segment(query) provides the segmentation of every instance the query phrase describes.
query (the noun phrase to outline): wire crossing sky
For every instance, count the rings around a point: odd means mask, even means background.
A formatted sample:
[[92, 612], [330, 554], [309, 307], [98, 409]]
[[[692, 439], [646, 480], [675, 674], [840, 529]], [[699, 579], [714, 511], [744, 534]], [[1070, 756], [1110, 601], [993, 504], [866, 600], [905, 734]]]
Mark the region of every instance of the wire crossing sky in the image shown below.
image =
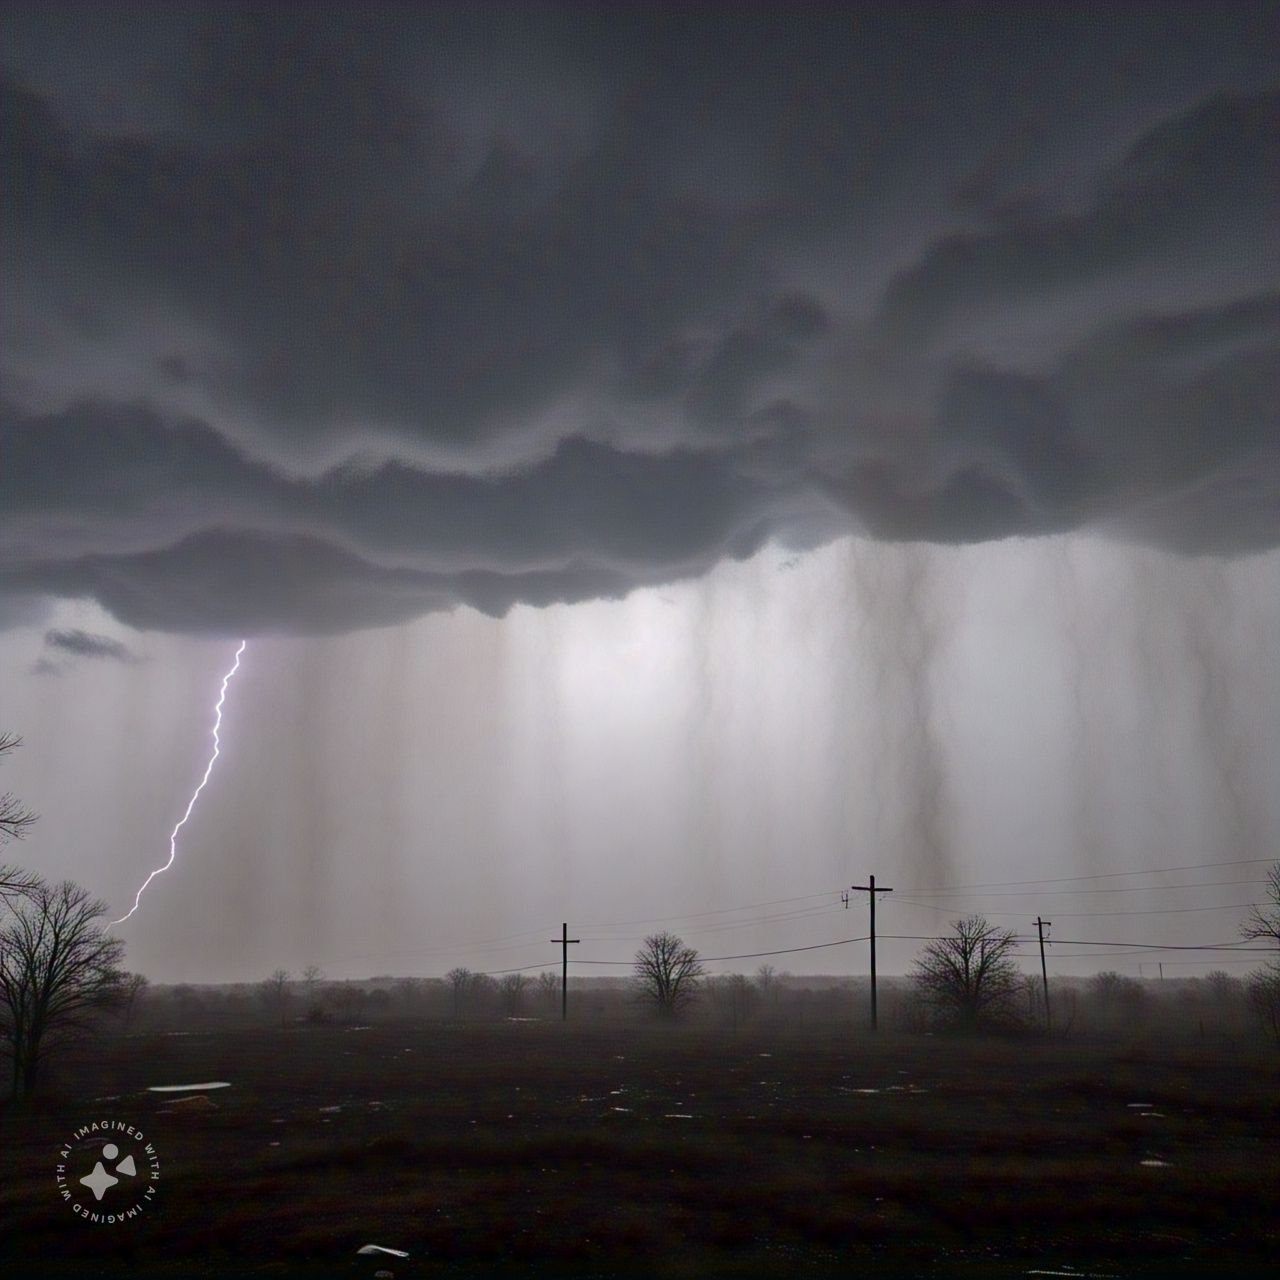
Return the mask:
[[171, 832], [169, 856], [165, 863], [151, 872], [138, 890], [133, 905], [125, 915], [111, 922], [112, 926], [126, 922], [138, 909], [143, 894], [154, 878], [172, 866], [176, 856], [176, 844], [178, 833], [190, 818], [197, 800], [207, 783], [220, 753], [219, 729], [221, 725], [223, 706], [229, 684], [238, 670], [247, 642], [242, 639], [235, 653], [233, 664], [222, 679], [218, 698], [214, 708], [214, 722], [212, 728], [213, 750], [200, 781], [192, 794], [184, 813]]

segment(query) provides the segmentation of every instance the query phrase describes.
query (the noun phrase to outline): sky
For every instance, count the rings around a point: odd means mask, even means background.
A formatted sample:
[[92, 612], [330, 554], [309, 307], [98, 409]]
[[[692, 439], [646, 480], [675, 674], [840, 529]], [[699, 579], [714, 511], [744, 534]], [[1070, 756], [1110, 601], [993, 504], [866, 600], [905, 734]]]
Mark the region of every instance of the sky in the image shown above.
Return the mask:
[[1272, 4], [1019, 5], [129, 4], [0, 5], [0, 254], [0, 725], [25, 739], [1, 780], [42, 815], [10, 860], [87, 884], [121, 915], [156, 865], [209, 759], [214, 702], [240, 640], [247, 650], [225, 697], [220, 756], [166, 870], [121, 929], [131, 966], [160, 981], [246, 980], [315, 962], [335, 976], [553, 964], [561, 920], [579, 933], [578, 972], [619, 973], [645, 931], [674, 927], [723, 968], [865, 973], [865, 943], [793, 951], [866, 933], [865, 876], [894, 889], [880, 911], [884, 971], [903, 971], [923, 938], [973, 908], [1024, 935], [1037, 913], [1054, 921], [1054, 963], [1067, 973], [1164, 961], [1189, 973], [1239, 957], [1119, 947], [1231, 942], [1280, 839], [1280, 200], [1280, 24]]

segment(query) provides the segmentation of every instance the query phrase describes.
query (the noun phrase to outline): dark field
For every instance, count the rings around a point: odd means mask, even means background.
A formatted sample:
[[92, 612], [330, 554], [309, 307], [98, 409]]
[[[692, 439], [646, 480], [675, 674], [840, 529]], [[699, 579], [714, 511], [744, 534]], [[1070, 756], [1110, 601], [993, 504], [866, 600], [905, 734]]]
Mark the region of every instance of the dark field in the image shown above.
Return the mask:
[[[1280, 1245], [1280, 1167], [1276, 1061], [1256, 1048], [1120, 1046], [746, 1032], [563, 1028], [554, 1022], [469, 1026], [417, 1022], [352, 1031], [327, 1027], [109, 1039], [96, 1045], [96, 1062], [59, 1068], [55, 1100], [3, 1115], [0, 1267], [6, 1276], [369, 1276], [381, 1267], [397, 1276], [1021, 1275], [1070, 1271], [1126, 1276], [1269, 1275]], [[138, 1220], [112, 1226], [78, 1221], [53, 1185], [58, 1146], [65, 1135], [94, 1119], [125, 1119], [146, 1130], [162, 1162], [158, 1198]], [[165, 1097], [141, 1092], [147, 1085], [227, 1079], [214, 1111], [159, 1115]], [[411, 1260], [356, 1258], [357, 1247], [371, 1242], [411, 1251]]]

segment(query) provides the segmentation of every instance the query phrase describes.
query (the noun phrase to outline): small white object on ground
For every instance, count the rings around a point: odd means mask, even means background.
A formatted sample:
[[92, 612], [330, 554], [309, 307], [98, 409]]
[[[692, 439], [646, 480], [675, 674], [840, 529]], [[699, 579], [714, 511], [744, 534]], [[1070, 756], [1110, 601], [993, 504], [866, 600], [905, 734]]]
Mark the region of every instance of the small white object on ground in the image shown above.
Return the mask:
[[231, 1082], [219, 1081], [210, 1081], [198, 1083], [147, 1087], [149, 1092], [158, 1092], [162, 1093], [204, 1091], [229, 1087]]
[[218, 1104], [213, 1102], [205, 1093], [176, 1099], [169, 1102], [163, 1107], [159, 1109], [158, 1114], [173, 1114], [194, 1111], [209, 1111], [219, 1109]]

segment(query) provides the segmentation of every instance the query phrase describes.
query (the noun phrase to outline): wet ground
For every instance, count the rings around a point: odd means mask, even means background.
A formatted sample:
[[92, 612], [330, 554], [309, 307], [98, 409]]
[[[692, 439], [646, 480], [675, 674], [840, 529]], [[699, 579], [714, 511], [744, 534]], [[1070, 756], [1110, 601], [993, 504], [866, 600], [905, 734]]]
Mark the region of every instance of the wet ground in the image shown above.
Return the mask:
[[[99, 1044], [98, 1062], [61, 1071], [58, 1098], [0, 1120], [6, 1167], [0, 1198], [0, 1264], [12, 1275], [337, 1275], [544, 1276], [986, 1275], [1171, 1276], [1268, 1274], [1280, 1240], [1280, 1136], [1275, 1055], [1241, 1046], [1135, 1046], [881, 1038], [751, 1028], [736, 1035], [527, 1022], [470, 1027], [436, 1023], [379, 1024], [354, 1035], [338, 1028], [252, 1029], [219, 1035], [140, 1036]], [[108, 1116], [144, 1127], [162, 1162], [158, 1196], [138, 1219], [108, 1227], [79, 1220], [59, 1198], [52, 1176], [63, 1131]], [[356, 1252], [368, 1244], [409, 1252], [409, 1259]], [[196, 1082], [157, 1094], [155, 1082]]]

